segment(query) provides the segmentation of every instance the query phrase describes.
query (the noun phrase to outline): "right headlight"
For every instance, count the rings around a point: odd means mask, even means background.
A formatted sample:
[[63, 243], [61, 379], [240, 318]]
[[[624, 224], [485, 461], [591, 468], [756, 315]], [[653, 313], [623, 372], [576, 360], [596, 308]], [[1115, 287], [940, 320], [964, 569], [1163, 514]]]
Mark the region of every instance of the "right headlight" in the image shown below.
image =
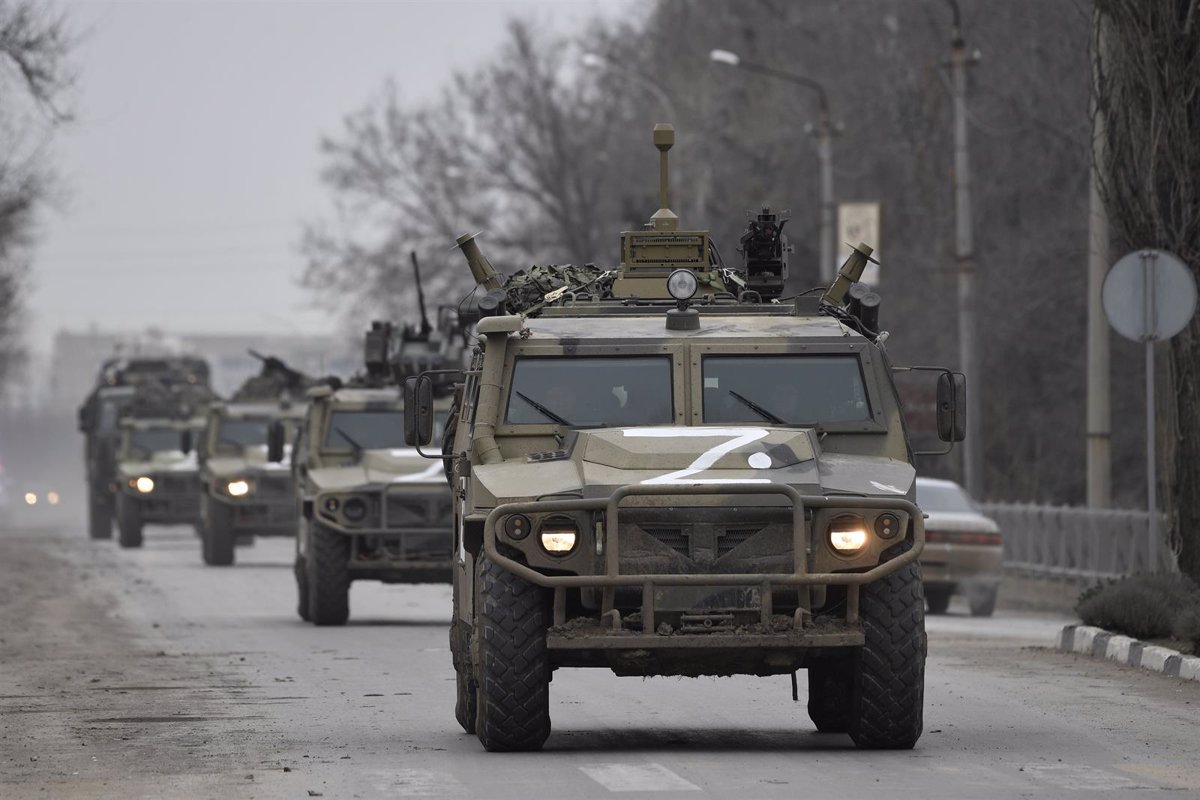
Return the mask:
[[571, 519], [563, 517], [553, 517], [543, 522], [539, 534], [540, 544], [545, 551], [551, 555], [558, 556], [566, 556], [576, 548], [579, 540], [579, 532], [577, 524]]
[[853, 555], [863, 550], [868, 542], [868, 533], [866, 524], [864, 519], [855, 515], [841, 515], [834, 518], [830, 524], [828, 536], [829, 544], [836, 553], [843, 555]]
[[155, 487], [155, 483], [153, 479], [147, 476], [141, 476], [131, 481], [131, 486], [139, 492], [144, 494], [152, 492]]

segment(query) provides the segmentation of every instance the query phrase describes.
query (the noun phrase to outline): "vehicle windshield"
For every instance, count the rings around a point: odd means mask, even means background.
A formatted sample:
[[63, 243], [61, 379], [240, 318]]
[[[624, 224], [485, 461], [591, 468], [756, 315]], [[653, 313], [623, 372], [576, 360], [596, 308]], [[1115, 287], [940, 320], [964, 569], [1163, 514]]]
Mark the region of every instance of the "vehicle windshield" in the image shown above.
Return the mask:
[[705, 356], [703, 362], [703, 418], [706, 423], [764, 423], [778, 425], [823, 425], [871, 420], [872, 416], [858, 359], [854, 357], [773, 355], [769, 356]]
[[918, 505], [922, 510], [934, 512], [957, 513], [966, 513], [979, 512], [973, 501], [963, 488], [955, 484], [930, 483], [919, 480], [916, 485], [916, 500]]
[[267, 444], [269, 421], [265, 419], [225, 419], [219, 425], [216, 443], [218, 448], [225, 449], [239, 449], [251, 446], [262, 446]]
[[130, 432], [129, 448], [132, 453], [147, 457], [155, 453], [176, 451], [180, 450], [182, 431], [172, 428], [150, 428], [148, 429], [135, 429]]
[[671, 360], [669, 356], [585, 357], [521, 357], [516, 363], [508, 402], [506, 421], [511, 424], [557, 424], [578, 428], [670, 424], [674, 421]]
[[[378, 410], [374, 411], [334, 411], [327, 427], [323, 448], [330, 450], [349, 450], [400, 449], [407, 448], [404, 438], [404, 415], [402, 410]], [[434, 414], [433, 441], [439, 444], [449, 412], [441, 411]]]

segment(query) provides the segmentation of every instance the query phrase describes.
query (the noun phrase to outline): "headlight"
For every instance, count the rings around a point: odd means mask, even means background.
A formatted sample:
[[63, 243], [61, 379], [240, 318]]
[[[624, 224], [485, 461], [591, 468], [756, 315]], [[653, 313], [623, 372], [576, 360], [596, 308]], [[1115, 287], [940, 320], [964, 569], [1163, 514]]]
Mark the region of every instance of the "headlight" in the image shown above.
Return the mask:
[[844, 515], [834, 519], [830, 525], [829, 540], [831, 547], [839, 554], [848, 555], [856, 553], [864, 548], [867, 543], [868, 536], [864, 520], [860, 517], [849, 515]]
[[690, 269], [676, 269], [668, 276], [667, 283], [668, 293], [677, 301], [687, 300], [694, 296], [698, 288], [698, 279], [695, 273]]
[[356, 497], [352, 497], [345, 501], [342, 512], [344, 517], [351, 522], [360, 522], [367, 516], [367, 504], [362, 498]]
[[572, 520], [564, 518], [552, 518], [542, 524], [540, 535], [540, 542], [542, 547], [547, 553], [557, 556], [565, 556], [574, 550], [578, 541], [578, 528]]
[[241, 479], [229, 481], [226, 487], [228, 494], [234, 497], [241, 497], [247, 495], [251, 490], [250, 484], [247, 480]]
[[38, 499], [36, 493], [31, 492], [27, 492], [24, 496], [24, 501], [29, 505], [36, 505]]
[[132, 485], [139, 493], [149, 493], [153, 491], [155, 486], [155, 483], [153, 479], [147, 476], [141, 476], [132, 481]]
[[46, 496], [47, 502], [51, 505], [57, 505], [60, 501], [60, 495], [54, 491], [49, 491]]

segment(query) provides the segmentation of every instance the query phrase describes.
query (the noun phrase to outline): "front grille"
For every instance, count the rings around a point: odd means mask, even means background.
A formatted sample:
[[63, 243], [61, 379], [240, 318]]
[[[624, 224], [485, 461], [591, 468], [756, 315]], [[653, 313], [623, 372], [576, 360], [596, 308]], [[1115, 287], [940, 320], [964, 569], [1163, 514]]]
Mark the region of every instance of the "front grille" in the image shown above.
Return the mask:
[[717, 539], [717, 551], [718, 557], [724, 557], [755, 535], [763, 530], [763, 526], [755, 526], [751, 527], [729, 527], [718, 532]]
[[659, 542], [686, 557], [690, 555], [689, 537], [684, 531], [682, 527], [654, 527], [643, 527], [644, 532]]
[[199, 481], [198, 476], [164, 475], [159, 475], [152, 478], [155, 482], [155, 492], [163, 494], [199, 494]]
[[449, 524], [452, 519], [452, 500], [447, 492], [439, 495], [391, 494], [387, 496], [387, 528], [392, 529], [440, 527]]
[[293, 483], [290, 475], [262, 476], [256, 480], [255, 494], [265, 499], [284, 498], [290, 498], [294, 495]]

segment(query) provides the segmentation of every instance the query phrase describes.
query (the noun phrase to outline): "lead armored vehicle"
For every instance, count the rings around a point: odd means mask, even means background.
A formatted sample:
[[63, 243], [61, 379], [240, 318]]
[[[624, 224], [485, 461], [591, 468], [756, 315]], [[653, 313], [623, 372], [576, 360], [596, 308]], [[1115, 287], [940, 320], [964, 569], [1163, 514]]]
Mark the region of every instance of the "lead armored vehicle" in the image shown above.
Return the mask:
[[236, 544], [250, 545], [255, 536], [295, 536], [297, 517], [293, 477], [287, 465], [268, 461], [267, 445], [271, 426], [282, 425], [284, 438], [291, 441], [304, 415], [303, 394], [315, 382], [277, 358], [249, 352], [263, 363], [260, 373], [249, 378], [227, 402], [211, 404], [197, 450], [200, 474], [200, 531], [204, 564], [225, 567], [234, 564]]
[[95, 386], [78, 411], [78, 428], [85, 437], [85, 465], [88, 502], [89, 534], [92, 539], [111, 539], [117, 493], [116, 454], [120, 439], [118, 420], [137, 394], [179, 385], [207, 387], [209, 383], [209, 368], [205, 360], [192, 356], [139, 356], [127, 358], [113, 358], [106, 361], [100, 369]]
[[[766, 209], [752, 216], [741, 269], [725, 266], [705, 231], [683, 231], [667, 205], [667, 155], [674, 129], [660, 124], [653, 134], [661, 153], [660, 206], [648, 229], [621, 234], [621, 263], [614, 269], [538, 267], [501, 280], [469, 235], [458, 240], [493, 315], [477, 323], [482, 344], [456, 394], [460, 414], [441, 457], [450, 463], [455, 505], [454, 606], [450, 642], [457, 683], [456, 719], [490, 751], [538, 750], [550, 734], [549, 690], [553, 672], [564, 667], [606, 668], [622, 676], [791, 675], [807, 670], [809, 714], [819, 730], [847, 732], [861, 748], [911, 748], [921, 735], [926, 642], [919, 556], [924, 542], [922, 515], [914, 500], [913, 458], [878, 321], [879, 297], [856, 285], [872, 249], [860, 244], [823, 295], [781, 298], [787, 248], [780, 217]], [[431, 382], [419, 376], [406, 382], [408, 441], [423, 445], [436, 437]], [[961, 377], [938, 369], [940, 434], [945, 441], [962, 439], [965, 391]]]

